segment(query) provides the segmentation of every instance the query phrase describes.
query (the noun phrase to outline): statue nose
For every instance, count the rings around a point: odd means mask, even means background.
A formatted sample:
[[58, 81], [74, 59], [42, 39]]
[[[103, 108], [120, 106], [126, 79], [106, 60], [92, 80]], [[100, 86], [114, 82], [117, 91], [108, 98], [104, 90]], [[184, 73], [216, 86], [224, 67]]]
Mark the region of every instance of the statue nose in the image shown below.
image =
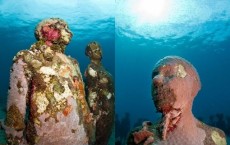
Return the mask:
[[154, 86], [159, 86], [157, 85], [163, 84], [164, 80], [164, 76], [160, 74], [158, 75], [153, 78], [153, 82]]

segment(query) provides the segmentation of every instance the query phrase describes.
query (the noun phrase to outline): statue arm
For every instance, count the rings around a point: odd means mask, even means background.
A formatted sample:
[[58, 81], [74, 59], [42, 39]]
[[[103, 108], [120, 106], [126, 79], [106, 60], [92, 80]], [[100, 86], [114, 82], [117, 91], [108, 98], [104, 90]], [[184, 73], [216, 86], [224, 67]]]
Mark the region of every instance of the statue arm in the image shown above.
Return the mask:
[[28, 93], [28, 80], [25, 72], [27, 64], [24, 62], [22, 58], [17, 58], [14, 63], [11, 70], [10, 79], [10, 85], [8, 94], [7, 105], [7, 110], [6, 119], [4, 123], [4, 128], [7, 135], [7, 140], [9, 144], [21, 144], [25, 141], [23, 135], [23, 134], [25, 127], [26, 106], [26, 100]]

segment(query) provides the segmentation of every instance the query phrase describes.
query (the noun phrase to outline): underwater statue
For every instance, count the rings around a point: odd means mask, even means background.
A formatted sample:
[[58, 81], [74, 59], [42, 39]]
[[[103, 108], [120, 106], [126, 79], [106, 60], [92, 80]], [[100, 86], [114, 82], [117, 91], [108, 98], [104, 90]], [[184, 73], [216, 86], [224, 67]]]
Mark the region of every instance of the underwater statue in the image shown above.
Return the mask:
[[21, 144], [52, 145], [85, 145], [92, 144], [94, 139], [95, 134], [93, 124], [93, 119], [86, 100], [85, 95], [84, 85], [80, 71], [78, 62], [72, 58], [64, 54], [65, 48], [72, 38], [72, 34], [67, 25], [64, 21], [58, 18], [50, 18], [40, 22], [36, 28], [35, 35], [38, 41], [31, 46], [29, 50], [20, 51], [14, 58], [10, 76], [10, 83], [7, 107], [7, 114], [4, 124], [4, 128], [7, 135], [7, 142], [14, 145]]
[[152, 73], [152, 98], [158, 112], [162, 113], [162, 117], [158, 123], [152, 123], [147, 121], [143, 122], [142, 126], [135, 129], [130, 133], [127, 142], [128, 145], [226, 145], [226, 140], [225, 135], [223, 131], [217, 128], [212, 127], [205, 124], [195, 118], [192, 112], [192, 105], [194, 99], [201, 87], [199, 76], [194, 67], [189, 62], [182, 58], [175, 56], [169, 56], [160, 60], [156, 65]]
[[106, 71], [101, 62], [102, 56], [102, 51], [100, 45], [96, 42], [92, 42], [87, 45], [85, 52], [86, 56], [88, 56], [89, 57], [91, 62], [88, 66], [85, 72], [86, 82], [86, 93], [87, 99], [90, 109], [93, 114], [96, 121], [96, 145], [107, 145], [112, 132], [112, 130], [114, 123], [114, 118], [115, 110], [114, 105], [115, 101], [114, 94], [114, 86], [112, 78], [112, 76]]

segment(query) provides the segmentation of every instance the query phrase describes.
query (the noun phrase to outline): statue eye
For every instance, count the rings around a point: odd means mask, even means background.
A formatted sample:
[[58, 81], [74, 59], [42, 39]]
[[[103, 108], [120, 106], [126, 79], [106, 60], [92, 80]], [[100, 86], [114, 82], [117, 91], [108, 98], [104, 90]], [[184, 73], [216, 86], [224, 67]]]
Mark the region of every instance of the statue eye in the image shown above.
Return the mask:
[[171, 76], [172, 75], [170, 70], [166, 70], [164, 73], [165, 76]]
[[152, 79], [153, 78], [160, 73], [157, 71], [153, 71], [152, 75]]
[[168, 70], [164, 72], [164, 76], [168, 78], [169, 79], [173, 78], [175, 75], [172, 71]]

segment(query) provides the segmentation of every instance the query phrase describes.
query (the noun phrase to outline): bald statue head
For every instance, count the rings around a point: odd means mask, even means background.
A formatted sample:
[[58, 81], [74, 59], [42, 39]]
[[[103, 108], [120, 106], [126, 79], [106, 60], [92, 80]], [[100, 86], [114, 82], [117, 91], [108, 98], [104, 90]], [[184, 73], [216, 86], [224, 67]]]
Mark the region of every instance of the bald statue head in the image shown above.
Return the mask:
[[144, 122], [142, 126], [139, 130], [135, 129], [129, 137], [128, 141], [128, 145], [138, 144], [140, 143], [149, 144], [151, 143], [161, 145], [171, 144], [180, 145], [220, 145], [226, 145], [226, 140], [224, 132], [217, 128], [211, 127], [202, 122], [195, 118], [192, 112], [192, 107], [193, 101], [195, 97], [199, 91], [201, 87], [199, 76], [195, 68], [186, 60], [180, 57], [174, 56], [167, 56], [156, 63], [152, 75], [152, 95], [156, 108], [158, 112], [162, 113], [161, 120], [153, 125], [149, 124], [148, 122]]
[[163, 113], [167, 113], [173, 109], [181, 109], [187, 105], [191, 106], [195, 96], [196, 96], [201, 87], [199, 76], [195, 68], [186, 60], [180, 57], [176, 56], [168, 56], [158, 61], [153, 70], [152, 77], [152, 96], [157, 110]]

